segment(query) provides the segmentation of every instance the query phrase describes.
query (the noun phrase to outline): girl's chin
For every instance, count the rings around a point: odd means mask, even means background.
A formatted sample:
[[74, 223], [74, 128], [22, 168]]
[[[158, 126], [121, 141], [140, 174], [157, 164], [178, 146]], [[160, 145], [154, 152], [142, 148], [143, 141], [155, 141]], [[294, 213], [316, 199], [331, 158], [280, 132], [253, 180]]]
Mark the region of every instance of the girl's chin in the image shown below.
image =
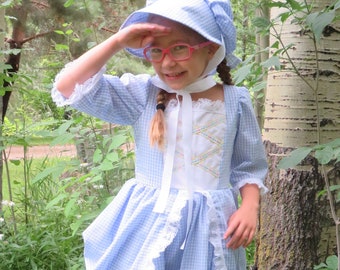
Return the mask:
[[188, 83], [181, 82], [172, 80], [167, 80], [167, 78], [165, 78], [164, 82], [170, 87], [174, 90], [180, 90], [186, 87], [187, 85], [188, 87]]
[[187, 85], [172, 84], [168, 82], [165, 83], [171, 88], [176, 91], [179, 91], [187, 86]]

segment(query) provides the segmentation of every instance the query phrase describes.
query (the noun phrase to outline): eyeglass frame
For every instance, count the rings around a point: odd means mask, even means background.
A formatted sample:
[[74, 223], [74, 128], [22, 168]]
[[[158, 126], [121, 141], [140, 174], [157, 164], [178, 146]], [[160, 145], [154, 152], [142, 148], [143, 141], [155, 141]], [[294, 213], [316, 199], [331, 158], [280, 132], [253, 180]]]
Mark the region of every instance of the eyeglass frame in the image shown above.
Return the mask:
[[[168, 47], [163, 49], [163, 48], [156, 46], [151, 46], [144, 48], [143, 53], [146, 60], [153, 63], [159, 63], [163, 61], [165, 57], [165, 55], [168, 55], [171, 60], [177, 62], [189, 60], [191, 58], [192, 54], [195, 50], [197, 50], [207, 46], [213, 43], [212, 41], [206, 41], [199, 44], [191, 46], [190, 44], [184, 43], [177, 43], [172, 45]], [[184, 45], [188, 47], [189, 49], [189, 53], [187, 57], [183, 59], [178, 60], [173, 58], [172, 54], [170, 50], [174, 47], [178, 46], [182, 46], [180, 45]], [[161, 50], [162, 52], [162, 57], [158, 60], [154, 61], [156, 60], [149, 59], [147, 55], [147, 51], [152, 50], [150, 49], [156, 48]]]

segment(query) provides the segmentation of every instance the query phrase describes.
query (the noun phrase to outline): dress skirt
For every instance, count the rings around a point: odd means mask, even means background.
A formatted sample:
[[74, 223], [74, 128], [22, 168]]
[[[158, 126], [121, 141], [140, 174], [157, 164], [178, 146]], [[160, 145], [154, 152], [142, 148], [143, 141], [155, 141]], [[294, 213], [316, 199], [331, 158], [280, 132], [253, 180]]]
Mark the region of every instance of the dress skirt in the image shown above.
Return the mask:
[[187, 194], [186, 190], [171, 189], [165, 213], [157, 213], [153, 211], [160, 189], [144, 184], [134, 178], [126, 182], [117, 196], [83, 233], [85, 245], [85, 255], [86, 269], [91, 270], [187, 270], [246, 270], [245, 251], [242, 247], [236, 250], [227, 249], [223, 235], [227, 228], [227, 218], [235, 212], [237, 205], [231, 189], [207, 191], [195, 191], [192, 201], [192, 217], [188, 219], [189, 212]]

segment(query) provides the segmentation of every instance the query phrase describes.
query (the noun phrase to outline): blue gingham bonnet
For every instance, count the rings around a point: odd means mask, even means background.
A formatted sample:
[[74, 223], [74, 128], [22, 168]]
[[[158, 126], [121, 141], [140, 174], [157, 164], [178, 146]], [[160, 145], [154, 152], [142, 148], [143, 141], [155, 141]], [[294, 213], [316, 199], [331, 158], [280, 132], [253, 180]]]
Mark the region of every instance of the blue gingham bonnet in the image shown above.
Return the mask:
[[[208, 40], [218, 44], [224, 49], [221, 62], [225, 56], [229, 67], [233, 68], [241, 61], [233, 53], [236, 47], [236, 30], [233, 21], [233, 15], [229, 0], [148, 0], [146, 7], [132, 13], [121, 26], [121, 29], [133, 24], [147, 22], [150, 14], [158, 15], [183, 24], [197, 32]], [[128, 52], [138, 57], [143, 57], [143, 48], [135, 49], [127, 48]]]

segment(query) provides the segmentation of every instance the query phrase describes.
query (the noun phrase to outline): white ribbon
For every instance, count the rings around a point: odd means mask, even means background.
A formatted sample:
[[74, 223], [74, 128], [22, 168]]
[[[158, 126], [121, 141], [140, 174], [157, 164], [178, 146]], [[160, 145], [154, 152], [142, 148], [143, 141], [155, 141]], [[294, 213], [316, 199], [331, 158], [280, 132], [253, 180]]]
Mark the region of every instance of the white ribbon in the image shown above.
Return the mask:
[[193, 131], [192, 124], [193, 120], [192, 115], [192, 102], [191, 93], [197, 93], [205, 91], [216, 85], [216, 83], [212, 76], [207, 76], [201, 79], [181, 90], [173, 90], [157, 77], [152, 78], [153, 84], [162, 89], [170, 93], [176, 93], [176, 96], [178, 103], [175, 113], [170, 115], [169, 121], [173, 121], [176, 123], [174, 132], [167, 134], [167, 145], [165, 153], [164, 164], [162, 179], [161, 190], [153, 211], [159, 213], [164, 213], [170, 192], [174, 160], [175, 156], [177, 132], [180, 104], [179, 96], [182, 96], [182, 113], [183, 145], [184, 158], [185, 178], [186, 183], [185, 184], [188, 196], [188, 218], [187, 222], [186, 237], [180, 249], [184, 249], [190, 225], [192, 220], [193, 210], [193, 198], [194, 186], [192, 174], [192, 135]]

